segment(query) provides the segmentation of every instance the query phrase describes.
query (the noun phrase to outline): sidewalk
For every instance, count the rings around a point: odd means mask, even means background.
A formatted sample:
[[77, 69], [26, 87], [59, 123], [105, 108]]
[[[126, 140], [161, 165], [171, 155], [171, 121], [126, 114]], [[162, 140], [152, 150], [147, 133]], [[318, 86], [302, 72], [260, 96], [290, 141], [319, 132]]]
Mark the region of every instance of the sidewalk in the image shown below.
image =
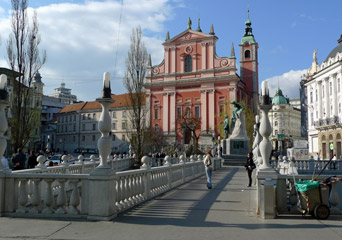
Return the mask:
[[43, 220], [0, 218], [0, 239], [92, 239], [101, 240], [105, 239], [154, 240], [166, 240], [185, 239], [196, 240], [227, 239], [231, 240], [256, 239], [269, 240], [277, 239], [281, 240], [298, 239], [308, 239], [312, 240], [325, 239], [342, 239], [342, 216], [330, 216], [329, 220], [321, 221], [309, 217], [303, 218], [299, 215], [282, 217], [276, 219], [266, 220], [261, 219], [256, 216], [256, 187], [247, 188], [247, 174], [243, 167], [226, 167], [213, 173], [213, 189], [209, 190], [206, 187], [206, 181], [204, 176], [180, 187], [142, 205], [120, 215], [113, 222], [102, 222]]

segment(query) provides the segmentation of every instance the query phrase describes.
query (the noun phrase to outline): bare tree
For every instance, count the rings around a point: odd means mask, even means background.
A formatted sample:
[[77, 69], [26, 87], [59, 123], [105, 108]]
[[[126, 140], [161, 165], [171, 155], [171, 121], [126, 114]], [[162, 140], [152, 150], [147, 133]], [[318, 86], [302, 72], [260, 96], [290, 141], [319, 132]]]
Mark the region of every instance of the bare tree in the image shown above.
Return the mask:
[[200, 136], [201, 123], [201, 119], [199, 117], [191, 116], [191, 114], [186, 112], [186, 113], [181, 116], [178, 120], [179, 123], [181, 128], [185, 130], [184, 132], [188, 131], [191, 133], [191, 137], [193, 141], [193, 152], [194, 154], [198, 154], [198, 144]]
[[37, 17], [35, 12], [30, 25], [27, 14], [28, 0], [12, 0], [12, 11], [11, 24], [12, 30], [7, 43], [7, 57], [8, 63], [13, 73], [13, 79], [17, 79], [13, 83], [13, 96], [11, 107], [14, 116], [9, 121], [11, 129], [11, 138], [13, 149], [22, 148], [27, 144], [33, 131], [39, 126], [39, 111], [37, 111], [37, 107], [33, 101], [32, 96], [33, 91], [32, 86], [34, 75], [39, 71], [46, 61], [46, 51], [41, 55], [38, 48], [41, 41]]
[[131, 106], [131, 110], [129, 115], [132, 128], [128, 135], [134, 151], [138, 162], [140, 161], [144, 153], [144, 140], [147, 136], [146, 131], [146, 125], [144, 121], [146, 118], [144, 83], [147, 70], [148, 55], [144, 44], [142, 40], [142, 34], [141, 29], [142, 28], [138, 27], [132, 30], [130, 47], [126, 61], [126, 71], [124, 81], [124, 85], [128, 93], [128, 100]]

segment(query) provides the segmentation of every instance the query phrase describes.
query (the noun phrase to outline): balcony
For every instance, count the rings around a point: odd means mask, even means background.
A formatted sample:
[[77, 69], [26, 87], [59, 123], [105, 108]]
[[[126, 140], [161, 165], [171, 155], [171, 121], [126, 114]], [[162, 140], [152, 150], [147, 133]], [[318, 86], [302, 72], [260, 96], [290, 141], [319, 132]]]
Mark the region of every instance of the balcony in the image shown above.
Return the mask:
[[340, 127], [341, 125], [341, 121], [339, 117], [340, 116], [334, 116], [330, 118], [320, 119], [318, 121], [314, 121], [314, 125], [316, 129], [321, 130], [326, 130], [332, 128]]

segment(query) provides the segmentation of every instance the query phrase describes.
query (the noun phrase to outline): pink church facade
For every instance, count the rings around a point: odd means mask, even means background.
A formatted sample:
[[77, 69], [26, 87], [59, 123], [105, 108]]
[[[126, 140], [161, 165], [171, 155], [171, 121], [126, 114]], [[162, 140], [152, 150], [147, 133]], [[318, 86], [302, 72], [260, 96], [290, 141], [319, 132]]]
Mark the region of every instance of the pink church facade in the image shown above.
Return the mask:
[[211, 145], [213, 133], [217, 137], [222, 131], [222, 123], [226, 114], [231, 118], [231, 101], [245, 101], [249, 104], [256, 104], [258, 100], [257, 94], [258, 90], [257, 75], [257, 43], [250, 41], [241, 41], [240, 52], [243, 56], [240, 61], [241, 71], [245, 78], [241, 78], [237, 73], [235, 52], [232, 44], [230, 57], [218, 57], [215, 52], [217, 39], [212, 26], [209, 34], [203, 33], [199, 27], [195, 32], [189, 25], [187, 30], [170, 39], [169, 32], [164, 43], [164, 60], [158, 65], [150, 66], [146, 79], [146, 105], [149, 110], [148, 120], [156, 130], [162, 131], [168, 142], [176, 142], [189, 143], [190, 135], [180, 125], [178, 120], [182, 114], [186, 113], [192, 116], [200, 118], [200, 126], [196, 133], [200, 135], [200, 145], [206, 146]]

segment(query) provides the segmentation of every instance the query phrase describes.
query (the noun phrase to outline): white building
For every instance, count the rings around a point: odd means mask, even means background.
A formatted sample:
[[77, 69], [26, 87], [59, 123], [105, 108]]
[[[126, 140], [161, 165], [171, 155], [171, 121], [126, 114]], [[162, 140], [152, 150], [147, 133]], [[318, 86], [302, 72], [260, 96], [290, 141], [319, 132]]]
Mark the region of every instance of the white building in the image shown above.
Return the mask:
[[[334, 154], [341, 157], [341, 139], [342, 131], [341, 127], [342, 121], [342, 114], [341, 112], [342, 104], [341, 81], [342, 75], [342, 34], [338, 41], [339, 45], [332, 50], [324, 61], [318, 66], [316, 55], [317, 49], [314, 53], [312, 66], [308, 69], [308, 73], [305, 77], [304, 85], [307, 91], [308, 113], [308, 130], [309, 152], [313, 155], [318, 152], [320, 154], [321, 158], [328, 159]], [[333, 149], [329, 149], [331, 144]]]
[[289, 99], [284, 97], [282, 93], [281, 89], [278, 88], [275, 95], [272, 99], [272, 108], [269, 112], [269, 117], [272, 128], [272, 133], [270, 139], [273, 145], [273, 149], [280, 151], [284, 150], [293, 146], [293, 141], [298, 139], [302, 139], [301, 134], [301, 114], [300, 110], [291, 105]]
[[48, 95], [51, 97], [53, 97], [61, 99], [62, 103], [66, 105], [68, 105], [73, 104], [77, 102], [77, 96], [71, 94], [71, 89], [65, 88], [65, 83], [62, 83], [60, 88], [55, 88], [55, 93]]
[[[79, 152], [83, 149], [86, 152], [97, 152], [97, 142], [101, 135], [98, 129], [98, 121], [100, 117], [102, 109], [101, 105], [95, 101], [90, 102], [78, 103], [66, 106], [60, 111], [57, 117], [57, 126], [56, 149], [62, 151], [75, 152]], [[128, 123], [129, 119], [128, 113], [129, 109], [127, 102], [128, 94], [123, 94], [119, 95], [111, 95], [114, 102], [110, 106], [109, 110], [112, 118], [112, 152], [128, 152], [128, 139], [127, 135], [129, 127]]]

